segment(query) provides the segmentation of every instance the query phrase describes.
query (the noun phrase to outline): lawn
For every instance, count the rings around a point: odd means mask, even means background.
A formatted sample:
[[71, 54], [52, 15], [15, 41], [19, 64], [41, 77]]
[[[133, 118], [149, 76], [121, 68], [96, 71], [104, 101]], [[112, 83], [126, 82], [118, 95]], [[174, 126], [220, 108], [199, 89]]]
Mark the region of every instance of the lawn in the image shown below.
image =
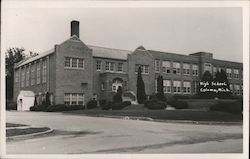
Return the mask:
[[6, 134], [7, 137], [15, 136], [20, 135], [24, 135], [31, 134], [35, 133], [42, 132], [49, 130], [50, 129], [46, 127], [42, 127], [40, 128], [33, 128], [17, 129], [7, 129]]
[[6, 127], [15, 127], [26, 126], [28, 125], [21, 124], [7, 123], [6, 122]]
[[233, 114], [222, 112], [215, 112], [200, 110], [150, 110], [146, 109], [132, 110], [128, 109], [120, 110], [112, 110], [90, 109], [88, 110], [68, 111], [63, 113], [68, 113], [73, 114], [91, 116], [96, 116], [100, 117], [105, 116], [119, 116], [140, 117], [149, 117], [154, 119], [163, 120], [182, 120], [201, 121], [216, 121], [231, 122], [235, 122], [242, 121], [242, 114]]

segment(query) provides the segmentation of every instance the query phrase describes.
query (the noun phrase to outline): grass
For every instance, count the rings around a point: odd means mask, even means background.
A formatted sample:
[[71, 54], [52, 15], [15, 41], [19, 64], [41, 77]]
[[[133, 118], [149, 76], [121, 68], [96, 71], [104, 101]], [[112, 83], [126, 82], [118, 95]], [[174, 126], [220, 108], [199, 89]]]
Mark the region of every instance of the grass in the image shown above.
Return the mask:
[[128, 109], [120, 110], [106, 110], [96, 109], [93, 109], [89, 110], [85, 110], [73, 111], [63, 112], [66, 113], [75, 114], [79, 115], [96, 116], [122, 116], [143, 117], [149, 117], [154, 119], [165, 120], [183, 120], [202, 121], [216, 121], [231, 122], [242, 121], [242, 114], [233, 114], [222, 112], [215, 112], [200, 110], [158, 110], [136, 109], [132, 110]]
[[6, 122], [6, 127], [15, 127], [26, 126], [28, 125], [21, 124], [7, 123]]
[[7, 137], [10, 137], [20, 135], [32, 134], [34, 133], [43, 132], [48, 130], [50, 129], [46, 127], [43, 127], [39, 128], [34, 128], [18, 129], [7, 129], [6, 134]]

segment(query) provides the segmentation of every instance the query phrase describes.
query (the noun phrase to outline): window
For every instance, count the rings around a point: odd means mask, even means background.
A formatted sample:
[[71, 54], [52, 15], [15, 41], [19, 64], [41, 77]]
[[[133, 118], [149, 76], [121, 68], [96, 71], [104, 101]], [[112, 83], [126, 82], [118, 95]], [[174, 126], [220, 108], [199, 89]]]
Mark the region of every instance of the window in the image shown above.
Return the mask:
[[180, 93], [181, 91], [181, 81], [173, 81], [173, 85], [174, 93]]
[[124, 81], [119, 80], [115, 80], [112, 84], [112, 92], [117, 92], [118, 88], [121, 87], [122, 87], [122, 82]]
[[26, 69], [26, 87], [30, 86], [29, 85], [30, 73], [30, 67], [29, 65]]
[[212, 65], [209, 63], [204, 63], [204, 72], [209, 71], [211, 74]]
[[19, 71], [16, 71], [15, 74], [15, 78], [16, 76], [15, 81], [15, 82], [19, 82]]
[[84, 94], [82, 93], [65, 93], [64, 96], [64, 104], [71, 105], [76, 105], [74, 104], [83, 105], [84, 103]]
[[226, 68], [226, 73], [228, 78], [231, 78], [232, 76], [232, 69], [228, 68]]
[[135, 72], [138, 73], [138, 69], [140, 65], [141, 66], [142, 75], [143, 74], [149, 74], [149, 66], [147, 65], [141, 65], [136, 64], [135, 68]]
[[117, 71], [119, 72], [123, 72], [123, 63], [118, 63], [118, 66]]
[[171, 93], [171, 81], [169, 80], [163, 80], [163, 89], [164, 93]]
[[243, 85], [241, 83], [241, 95], [243, 95]]
[[103, 92], [104, 88], [104, 83], [102, 83], [101, 85], [101, 89]]
[[68, 93], [64, 94], [64, 104], [65, 104], [69, 105], [70, 103], [70, 95], [71, 94]]
[[78, 59], [78, 68], [84, 69], [84, 60], [82, 59]]
[[105, 69], [106, 71], [110, 71], [113, 72], [114, 70], [114, 64], [115, 66], [114, 62], [106, 62]]
[[180, 74], [180, 63], [176, 62], [173, 62], [173, 74]]
[[213, 67], [213, 72], [215, 75], [217, 71], [217, 67]]
[[72, 105], [77, 104], [77, 94], [75, 93], [73, 93], [71, 99], [71, 104], [74, 104]]
[[234, 78], [239, 78], [239, 70], [238, 69], [234, 69], [233, 71], [234, 75]]
[[192, 72], [193, 76], [198, 76], [198, 65], [194, 64], [192, 66]]
[[184, 63], [183, 66], [183, 74], [185, 75], [189, 75], [190, 73], [190, 64], [188, 64]]
[[37, 84], [40, 84], [40, 73], [41, 75], [40, 70], [40, 63], [38, 61], [37, 66]]
[[160, 72], [160, 60], [155, 60], [155, 72]]
[[42, 82], [45, 83], [46, 83], [47, 71], [47, 64], [45, 59], [43, 62], [42, 78]]
[[25, 70], [23, 68], [22, 72], [21, 83], [21, 87], [24, 87], [25, 79]]
[[71, 66], [71, 58], [69, 57], [65, 57], [65, 66], [66, 68], [70, 68]]
[[31, 86], [35, 84], [35, 71], [34, 68], [35, 70], [34, 66], [31, 66]]
[[170, 67], [170, 61], [162, 61], [162, 69], [163, 73], [170, 73], [170, 69], [171, 65]]
[[83, 105], [84, 103], [84, 95], [82, 94], [78, 94], [78, 103], [79, 105]]
[[72, 58], [72, 68], [77, 68], [77, 60], [79, 59], [75, 58]]
[[214, 78], [217, 72], [217, 67], [213, 67], [213, 74]]
[[96, 70], [99, 71], [101, 70], [101, 61], [96, 61]]
[[146, 74], [149, 74], [149, 66], [148, 65], [144, 65], [142, 68], [144, 69], [142, 69], [143, 71], [142, 72]]
[[232, 92], [233, 90], [233, 85], [231, 84], [230, 83], [229, 87]]
[[191, 91], [191, 82], [185, 81], [183, 83], [183, 92], [186, 93], [190, 93]]
[[80, 69], [84, 69], [84, 59], [80, 58], [77, 58], [65, 57], [64, 67], [67, 68]]
[[234, 85], [235, 94], [240, 95], [240, 85]]
[[198, 83], [197, 81], [193, 81], [193, 93], [197, 93]]

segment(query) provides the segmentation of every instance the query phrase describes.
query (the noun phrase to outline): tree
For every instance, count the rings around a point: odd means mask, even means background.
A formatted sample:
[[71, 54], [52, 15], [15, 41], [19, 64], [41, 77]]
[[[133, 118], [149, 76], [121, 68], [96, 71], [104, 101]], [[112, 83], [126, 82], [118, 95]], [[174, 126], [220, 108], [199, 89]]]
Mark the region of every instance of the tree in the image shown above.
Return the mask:
[[158, 100], [162, 101], [166, 101], [166, 97], [164, 96], [163, 83], [163, 77], [159, 75], [157, 79], [157, 92], [156, 96]]
[[114, 95], [113, 100], [114, 103], [121, 103], [122, 101], [122, 88], [120, 85], [117, 90], [117, 93]]
[[211, 86], [212, 80], [213, 82], [213, 77], [209, 71], [205, 71], [200, 82], [199, 87], [199, 96], [203, 98], [213, 98], [214, 93], [213, 93], [211, 89], [214, 87]]
[[13, 93], [14, 75], [14, 63], [15, 63], [19, 62], [25, 58], [25, 54], [24, 53], [25, 49], [24, 48], [20, 48], [14, 47], [16, 48], [11, 48], [7, 49], [5, 60], [6, 64], [6, 94], [6, 98], [10, 100], [13, 98]]
[[50, 99], [50, 95], [49, 92], [47, 92], [45, 98], [45, 105], [47, 106], [51, 105]]
[[218, 71], [215, 75], [215, 76], [214, 82], [217, 83], [224, 83], [227, 85], [218, 86], [214, 87], [218, 90], [219, 89], [227, 90], [229, 91], [223, 92], [219, 91], [215, 96], [217, 97], [224, 98], [231, 96], [231, 92], [229, 90], [230, 90], [229, 86], [229, 82], [227, 78], [227, 77], [226, 73], [222, 68], [220, 72]]
[[139, 104], [141, 104], [145, 102], [146, 101], [146, 97], [145, 88], [144, 82], [142, 78], [141, 71], [142, 73], [140, 65], [138, 69], [137, 80], [137, 99]]

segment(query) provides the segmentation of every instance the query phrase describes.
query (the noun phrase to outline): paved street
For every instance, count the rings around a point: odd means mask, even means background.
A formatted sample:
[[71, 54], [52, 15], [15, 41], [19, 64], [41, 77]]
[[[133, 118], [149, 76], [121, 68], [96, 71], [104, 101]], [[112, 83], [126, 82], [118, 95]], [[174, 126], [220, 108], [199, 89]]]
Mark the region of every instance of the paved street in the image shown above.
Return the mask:
[[22, 112], [8, 111], [6, 115], [7, 117], [7, 122], [31, 125], [34, 127], [49, 127], [55, 130], [54, 133], [41, 137], [36, 137], [31, 139], [8, 141], [6, 146], [7, 154], [20, 154], [24, 153], [31, 154], [61, 154], [100, 153], [222, 153], [229, 152], [233, 153], [242, 152], [242, 125], [215, 125], [174, 123], [154, 122], [148, 121], [130, 120], [107, 118], [90, 117], [73, 115], [58, 113], [32, 112]]

